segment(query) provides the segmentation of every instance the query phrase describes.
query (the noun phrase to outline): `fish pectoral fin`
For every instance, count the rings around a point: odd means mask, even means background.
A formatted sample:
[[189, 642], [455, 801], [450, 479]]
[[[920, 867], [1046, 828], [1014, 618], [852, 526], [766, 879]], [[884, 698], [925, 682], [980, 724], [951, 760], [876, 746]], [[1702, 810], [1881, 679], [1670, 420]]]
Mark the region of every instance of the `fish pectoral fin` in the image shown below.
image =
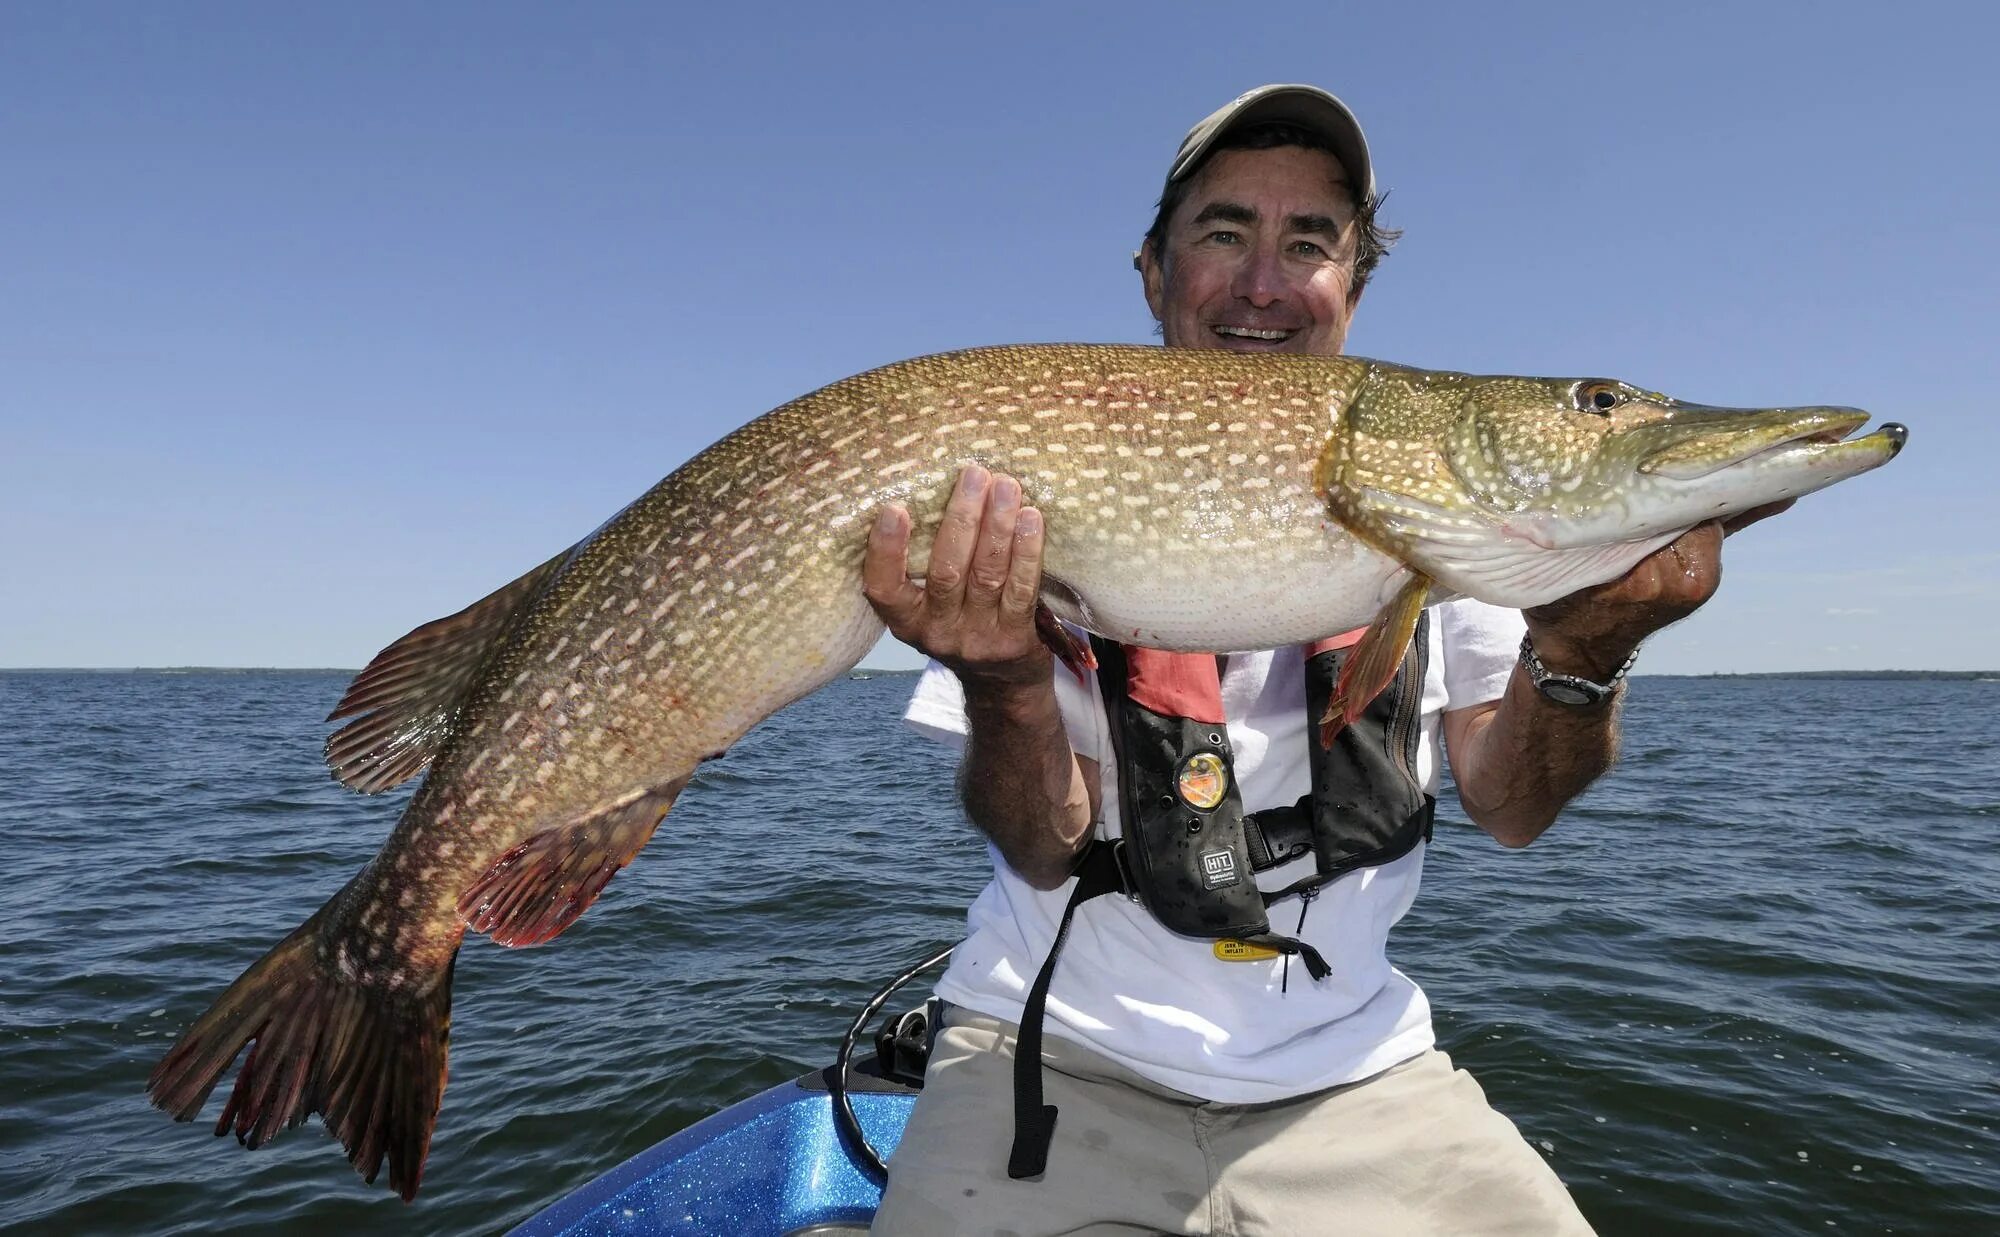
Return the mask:
[[338, 781], [367, 794], [386, 790], [421, 772], [431, 761], [450, 728], [451, 714], [521, 607], [540, 592], [572, 552], [566, 551], [458, 613], [420, 626], [385, 648], [358, 674], [326, 721], [361, 715], [328, 738], [324, 756]]
[[1355, 721], [1376, 697], [1391, 684], [1403, 661], [1434, 582], [1425, 576], [1415, 572], [1365, 631], [1344, 662], [1320, 726], [1320, 743], [1328, 748], [1341, 729]]
[[612, 877], [637, 856], [690, 778], [685, 776], [666, 787], [597, 814], [540, 832], [503, 854], [480, 880], [461, 894], [457, 910], [469, 928], [507, 947], [539, 945], [557, 936], [586, 911]]
[[1071, 671], [1079, 681], [1087, 684], [1091, 673], [1099, 667], [1091, 646], [1063, 625], [1047, 604], [1037, 604], [1035, 619], [1038, 637], [1057, 659]]

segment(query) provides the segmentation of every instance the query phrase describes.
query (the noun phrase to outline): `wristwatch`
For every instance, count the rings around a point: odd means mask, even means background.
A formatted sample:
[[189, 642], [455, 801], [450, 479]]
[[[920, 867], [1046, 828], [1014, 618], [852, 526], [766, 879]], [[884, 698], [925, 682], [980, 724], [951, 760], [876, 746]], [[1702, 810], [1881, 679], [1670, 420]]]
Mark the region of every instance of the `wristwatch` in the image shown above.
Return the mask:
[[1554, 673], [1541, 662], [1528, 635], [1524, 634], [1520, 651], [1520, 660], [1537, 691], [1552, 702], [1575, 707], [1598, 705], [1612, 696], [1636, 659], [1638, 649], [1632, 652], [1604, 684], [1580, 677]]

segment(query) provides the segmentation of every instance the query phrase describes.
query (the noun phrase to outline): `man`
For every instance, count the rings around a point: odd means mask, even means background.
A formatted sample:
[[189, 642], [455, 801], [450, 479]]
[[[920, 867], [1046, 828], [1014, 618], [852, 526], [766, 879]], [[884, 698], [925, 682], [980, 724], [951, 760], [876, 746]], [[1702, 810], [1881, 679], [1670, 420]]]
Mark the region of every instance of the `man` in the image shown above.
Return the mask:
[[[1119, 678], [1081, 682], [1053, 663], [1034, 626], [1043, 526], [1012, 478], [972, 466], [959, 479], [921, 587], [904, 574], [910, 518], [896, 507], [880, 513], [865, 566], [867, 594], [894, 634], [934, 658], [908, 712], [916, 728], [965, 745], [959, 789], [968, 815], [992, 843], [996, 875], [970, 911], [970, 933], [937, 988], [949, 1005], [920, 1100], [896, 1157], [875, 1231], [882, 1234], [1225, 1233], [1588, 1233], [1555, 1174], [1435, 1047], [1423, 993], [1386, 963], [1385, 938], [1417, 893], [1430, 803], [1401, 826], [1401, 840], [1317, 885], [1311, 853], [1257, 871], [1260, 890], [1299, 890], [1269, 907], [1283, 952], [1173, 933], [1136, 899], [1098, 896], [1072, 905], [1076, 871], [1136, 810], [1119, 788], [1150, 774], [1116, 739], [1132, 713]], [[1385, 238], [1373, 222], [1377, 200], [1365, 138], [1344, 104], [1311, 86], [1267, 86], [1241, 96], [1197, 126], [1182, 145], [1136, 263], [1166, 346], [1336, 355]], [[1615, 758], [1621, 675], [1643, 637], [1698, 608], [1717, 585], [1721, 528], [1694, 529], [1619, 580], [1521, 615], [1467, 600], [1433, 608], [1410, 653], [1407, 699], [1422, 717], [1407, 775], [1435, 794], [1441, 737], [1466, 813], [1504, 846], [1526, 846]], [[1307, 691], [1313, 649], [1217, 657], [1209, 689], [1223, 713], [1241, 810], [1269, 819], [1328, 776], [1311, 735]], [[1024, 1020], [1045, 1025], [1043, 1086], [1058, 1112], [1045, 1157], [1009, 1160], [1036, 1131], [1016, 1137], [1014, 1050]], [[1041, 1012], [1030, 983], [1049, 961], [1068, 907], [1075, 913]], [[1293, 955], [1324, 961], [1309, 978]]]

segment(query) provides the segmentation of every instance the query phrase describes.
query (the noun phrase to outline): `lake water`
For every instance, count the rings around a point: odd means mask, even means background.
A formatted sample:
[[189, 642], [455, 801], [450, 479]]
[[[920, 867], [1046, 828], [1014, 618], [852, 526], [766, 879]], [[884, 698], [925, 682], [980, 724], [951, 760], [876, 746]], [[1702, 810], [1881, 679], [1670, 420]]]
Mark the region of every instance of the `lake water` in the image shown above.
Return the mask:
[[[148, 1108], [142, 1084], [159, 1055], [224, 985], [334, 890], [380, 846], [403, 797], [363, 798], [332, 783], [320, 763], [321, 724], [346, 676], [297, 673], [0, 674], [0, 1228], [57, 1232], [487, 1232], [505, 1226], [708, 1112], [828, 1061], [851, 1014], [884, 979], [958, 933], [988, 861], [952, 803], [950, 760], [896, 724], [910, 678], [843, 681], [772, 720], [699, 776], [652, 844], [581, 922], [549, 947], [512, 952], [469, 937], [455, 982], [450, 1079], [421, 1197], [411, 1207], [357, 1179], [315, 1121], [253, 1155]], [[1639, 679], [1632, 694], [1624, 762], [1531, 849], [1505, 852], [1466, 825], [1447, 797], [1417, 908], [1392, 937], [1392, 957], [1429, 992], [1444, 1045], [1544, 1152], [1602, 1233], [1966, 1233], [2000, 1229], [2000, 683]]]

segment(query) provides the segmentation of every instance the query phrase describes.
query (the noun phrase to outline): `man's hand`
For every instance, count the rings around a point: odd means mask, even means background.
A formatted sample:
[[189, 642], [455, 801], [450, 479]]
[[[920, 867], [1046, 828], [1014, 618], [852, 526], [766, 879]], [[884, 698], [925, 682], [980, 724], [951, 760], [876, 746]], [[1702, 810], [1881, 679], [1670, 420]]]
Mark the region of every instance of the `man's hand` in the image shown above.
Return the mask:
[[1539, 658], [1552, 670], [1603, 682], [1616, 672], [1643, 640], [1655, 632], [1690, 615], [1713, 595], [1721, 580], [1721, 547], [1724, 536], [1790, 507], [1791, 499], [1743, 512], [1726, 523], [1710, 522], [1697, 526], [1644, 559], [1621, 577], [1523, 612]]
[[[1616, 760], [1618, 703], [1579, 709], [1542, 699], [1518, 665], [1501, 699], [1444, 714], [1447, 753], [1463, 806], [1473, 821], [1506, 846], [1525, 846], [1547, 829], [1561, 809]], [[1613, 676], [1643, 638], [1700, 608], [1715, 592], [1721, 577], [1720, 548], [1725, 535], [1790, 507], [1790, 500], [1746, 511], [1725, 524], [1712, 522], [1696, 527], [1646, 558], [1622, 577], [1523, 612], [1539, 657], [1551, 670], [1603, 682]]]
[[910, 515], [898, 505], [883, 508], [872, 531], [863, 570], [864, 593], [894, 635], [954, 670], [964, 687], [969, 734], [960, 779], [960, 796], [972, 822], [992, 839], [1009, 865], [1037, 889], [1055, 889], [1065, 881], [1097, 815], [1097, 768], [1072, 754], [1055, 694], [1052, 657], [1035, 628], [1044, 540], [1040, 512], [1022, 506], [1018, 482], [974, 465], [966, 467], [946, 507], [921, 588], [907, 577]]
[[984, 684], [1000, 686], [1047, 682], [1053, 659], [1037, 635], [1035, 619], [1040, 584], [1043, 541], [1040, 511], [1021, 507], [1021, 488], [1016, 480], [971, 464], [962, 472], [942, 518], [921, 588], [909, 579], [906, 568], [912, 521], [904, 507], [886, 505], [878, 514], [863, 567], [864, 592], [893, 635], [955, 671], [971, 692]]

